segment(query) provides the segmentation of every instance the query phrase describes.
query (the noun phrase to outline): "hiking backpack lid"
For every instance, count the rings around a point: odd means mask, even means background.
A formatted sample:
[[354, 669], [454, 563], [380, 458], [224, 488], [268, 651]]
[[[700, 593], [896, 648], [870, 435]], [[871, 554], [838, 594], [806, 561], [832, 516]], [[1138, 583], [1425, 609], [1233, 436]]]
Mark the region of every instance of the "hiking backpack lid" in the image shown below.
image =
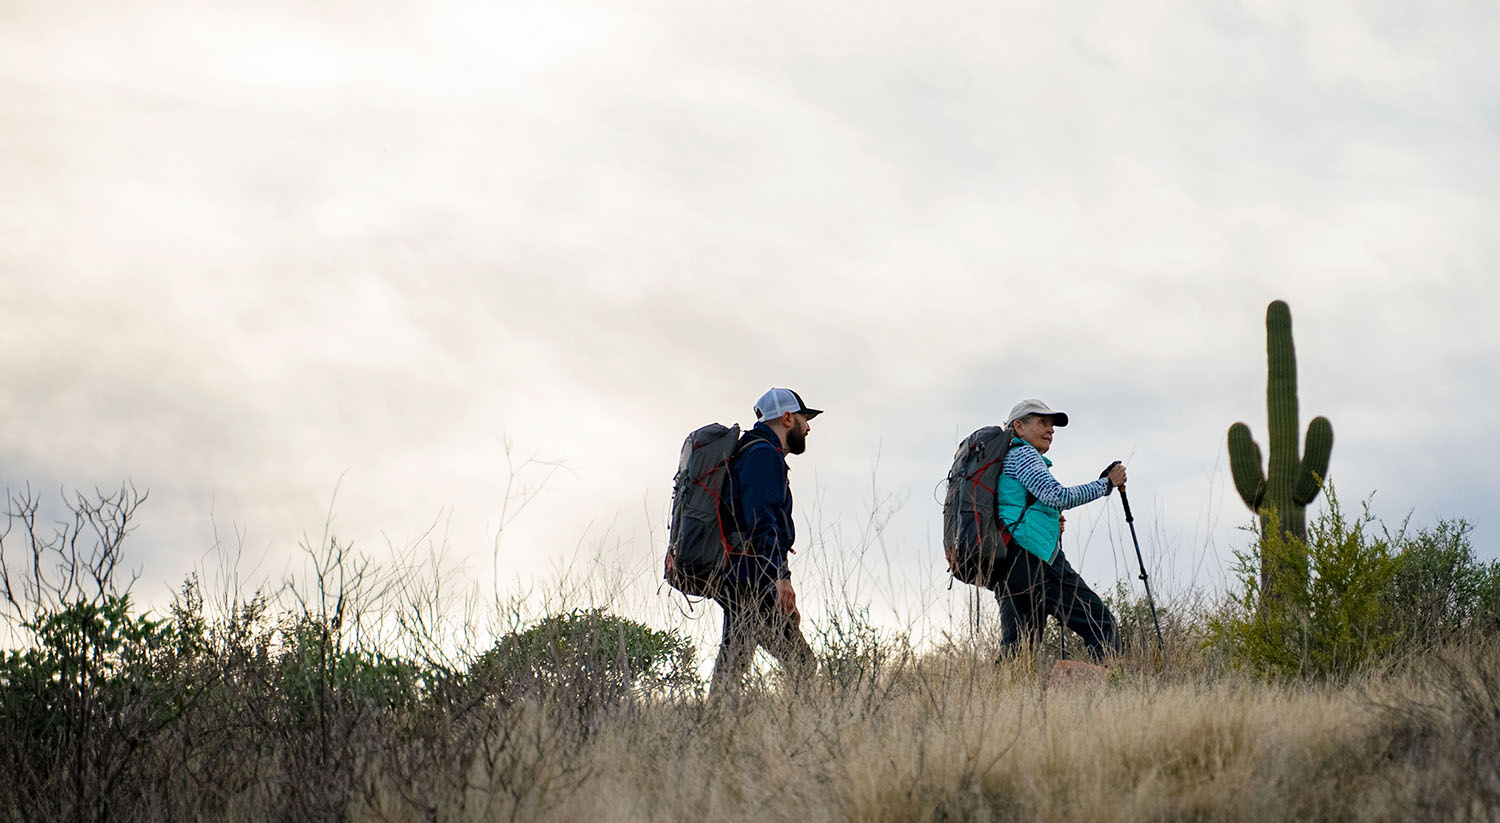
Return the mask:
[[1008, 427], [990, 426], [975, 430], [958, 445], [948, 477], [943, 513], [945, 555], [953, 578], [986, 588], [998, 579], [997, 569], [1008, 556], [1011, 536], [998, 518], [997, 491], [1004, 462], [1013, 444], [1013, 433]]
[[664, 567], [664, 579], [674, 588], [690, 596], [708, 596], [727, 573], [732, 540], [737, 530], [728, 521], [728, 501], [724, 499], [724, 491], [740, 441], [740, 427], [712, 423], [694, 431], [684, 440], [676, 473], [668, 531], [668, 544]]

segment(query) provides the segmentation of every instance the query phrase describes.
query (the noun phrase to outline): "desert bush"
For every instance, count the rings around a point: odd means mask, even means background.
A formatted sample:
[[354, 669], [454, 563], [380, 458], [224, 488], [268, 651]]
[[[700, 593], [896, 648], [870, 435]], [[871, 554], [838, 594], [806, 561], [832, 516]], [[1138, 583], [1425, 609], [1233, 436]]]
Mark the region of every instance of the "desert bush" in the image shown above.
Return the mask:
[[77, 602], [22, 623], [34, 636], [30, 647], [0, 654], [0, 714], [4, 727], [0, 749], [14, 766], [7, 781], [10, 798], [27, 815], [66, 820], [105, 820], [113, 803], [128, 802], [141, 787], [146, 757], [193, 698], [196, 687], [177, 678], [172, 656], [176, 635], [170, 622], [131, 613], [129, 597], [110, 595], [97, 602]]
[[1440, 520], [1435, 526], [1409, 534], [1404, 525], [1390, 540], [1399, 548], [1395, 572], [1384, 596], [1386, 630], [1399, 635], [1405, 648], [1430, 648], [1444, 641], [1464, 640], [1471, 635], [1484, 635], [1500, 627], [1500, 563], [1477, 560], [1471, 541], [1473, 527], [1464, 520]]
[[5, 529], [0, 534], [0, 592], [16, 646], [0, 654], [0, 761], [11, 765], [0, 769], [0, 813], [19, 819], [94, 821], [109, 819], [116, 807], [135, 808], [150, 791], [152, 755], [197, 695], [197, 684], [179, 678], [180, 659], [193, 651], [190, 639], [182, 638], [171, 621], [133, 613], [127, 588], [116, 582], [123, 542], [146, 495], [128, 487], [64, 497], [65, 514], [50, 522], [41, 515], [41, 500], [28, 491], [10, 498]]
[[695, 668], [696, 649], [690, 640], [671, 630], [658, 630], [597, 608], [547, 616], [528, 628], [504, 636], [470, 666], [470, 678], [485, 691], [506, 698], [540, 696], [560, 701], [585, 713], [616, 704], [632, 694], [659, 692], [671, 695], [695, 694], [702, 689]]
[[[1386, 623], [1383, 599], [1398, 567], [1390, 542], [1367, 528], [1375, 521], [1366, 500], [1359, 515], [1347, 517], [1332, 485], [1325, 488], [1327, 504], [1310, 525], [1307, 544], [1280, 530], [1273, 512], [1266, 527], [1258, 530], [1252, 548], [1235, 552], [1234, 573], [1241, 587], [1222, 611], [1210, 616], [1207, 628], [1211, 641], [1222, 645], [1234, 661], [1266, 676], [1344, 677], [1395, 646], [1400, 637]], [[1264, 555], [1279, 559], [1287, 570], [1305, 569], [1305, 577], [1294, 574], [1284, 579], [1273, 596], [1261, 590], [1260, 575]]]
[[[1478, 561], [1471, 542], [1472, 526], [1463, 520], [1441, 520], [1433, 527], [1410, 532], [1404, 524], [1394, 531], [1379, 525], [1365, 500], [1358, 515], [1346, 516], [1335, 490], [1330, 485], [1325, 509], [1313, 520], [1306, 545], [1276, 530], [1258, 531], [1250, 549], [1236, 553], [1235, 574], [1241, 587], [1230, 602], [1204, 620], [1210, 639], [1239, 664], [1268, 675], [1348, 676], [1370, 661], [1431, 649], [1446, 643], [1462, 643], [1500, 628], [1500, 563]], [[1262, 553], [1307, 556], [1307, 577], [1291, 580], [1276, 597], [1264, 596], [1257, 573]]]

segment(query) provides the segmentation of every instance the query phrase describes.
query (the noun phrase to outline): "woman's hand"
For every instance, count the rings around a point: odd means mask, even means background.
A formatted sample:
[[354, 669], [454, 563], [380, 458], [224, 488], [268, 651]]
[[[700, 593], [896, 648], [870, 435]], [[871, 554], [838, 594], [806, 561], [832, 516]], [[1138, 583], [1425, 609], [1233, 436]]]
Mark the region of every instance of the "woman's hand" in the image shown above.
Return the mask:
[[1100, 473], [1100, 478], [1108, 478], [1111, 486], [1115, 488], [1125, 486], [1126, 478], [1126, 473], [1125, 466], [1119, 461], [1114, 461], [1105, 470]]

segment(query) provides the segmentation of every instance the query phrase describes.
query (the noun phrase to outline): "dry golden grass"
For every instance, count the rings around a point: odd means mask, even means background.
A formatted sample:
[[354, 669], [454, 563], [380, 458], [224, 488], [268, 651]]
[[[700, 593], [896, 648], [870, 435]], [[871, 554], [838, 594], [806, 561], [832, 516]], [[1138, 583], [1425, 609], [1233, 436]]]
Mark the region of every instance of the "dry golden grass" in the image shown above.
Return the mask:
[[[1296, 666], [1283, 682], [1260, 681], [1231, 667], [1245, 652], [1213, 631], [1214, 617], [1178, 607], [1162, 615], [1166, 652], [1158, 654], [1141, 604], [1121, 604], [1125, 655], [1103, 677], [1043, 678], [1061, 636], [1033, 656], [995, 666], [993, 640], [978, 632], [914, 652], [911, 636], [881, 634], [853, 606], [831, 614], [815, 638], [820, 673], [794, 688], [769, 678], [751, 684], [737, 700], [711, 705], [701, 700], [690, 640], [594, 609], [550, 609], [534, 624], [514, 616], [492, 641], [474, 642], [469, 621], [445, 618], [440, 570], [417, 580], [401, 565], [382, 577], [332, 538], [309, 551], [315, 574], [277, 609], [264, 595], [225, 594], [218, 614], [206, 616], [197, 583], [189, 583], [166, 621], [135, 614], [110, 582], [137, 498], [125, 491], [78, 503], [73, 528], [112, 523], [93, 555], [78, 555], [61, 536], [28, 542], [31, 590], [9, 597], [11, 626], [27, 629], [28, 643], [0, 658], [0, 821], [657, 821], [953, 821], [959, 820], [1208, 821], [1500, 821], [1500, 642], [1489, 639], [1497, 612], [1476, 595], [1466, 621], [1424, 637], [1402, 632], [1410, 649], [1428, 649], [1436, 636], [1471, 640], [1372, 665], [1373, 642], [1346, 666]], [[1410, 612], [1416, 625], [1444, 627], [1427, 612]]]
[[[719, 711], [696, 702], [629, 707], [595, 721], [574, 748], [533, 752], [536, 781], [519, 792], [494, 789], [494, 775], [477, 770], [462, 806], [434, 810], [437, 818], [557, 821], [844, 821], [1065, 820], [1069, 821], [1500, 820], [1500, 648], [1489, 644], [1431, 655], [1342, 686], [1269, 684], [1233, 676], [1115, 672], [1106, 684], [1047, 687], [1024, 662], [1001, 667], [950, 652], [892, 666], [859, 688], [838, 690], [825, 682], [801, 690], [764, 688]], [[429, 820], [409, 809], [383, 815], [372, 809], [362, 819]], [[532, 713], [523, 722], [550, 723], [544, 713]]]

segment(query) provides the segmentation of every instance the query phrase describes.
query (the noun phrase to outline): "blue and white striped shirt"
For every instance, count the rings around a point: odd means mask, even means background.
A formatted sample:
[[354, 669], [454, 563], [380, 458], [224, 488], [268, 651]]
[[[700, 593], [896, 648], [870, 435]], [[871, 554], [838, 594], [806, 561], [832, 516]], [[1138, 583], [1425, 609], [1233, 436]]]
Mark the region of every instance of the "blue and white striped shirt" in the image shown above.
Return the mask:
[[1046, 460], [1035, 447], [1018, 438], [1006, 457], [1003, 474], [1015, 479], [1042, 504], [1059, 511], [1083, 505], [1105, 496], [1109, 490], [1109, 480], [1105, 478], [1073, 487], [1063, 487], [1053, 476]]

